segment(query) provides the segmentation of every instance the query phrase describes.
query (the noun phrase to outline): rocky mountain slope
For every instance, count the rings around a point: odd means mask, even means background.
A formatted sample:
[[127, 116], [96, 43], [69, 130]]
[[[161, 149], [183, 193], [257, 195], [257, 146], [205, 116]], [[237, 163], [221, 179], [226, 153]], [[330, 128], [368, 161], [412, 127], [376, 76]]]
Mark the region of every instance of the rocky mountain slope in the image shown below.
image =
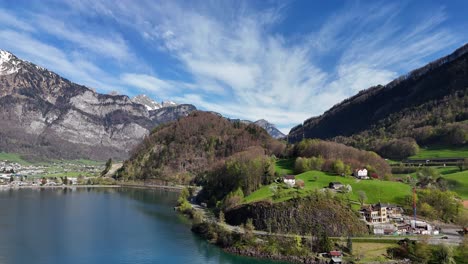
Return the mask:
[[[274, 124], [268, 122], [267, 120], [261, 119], [254, 122], [248, 120], [232, 119], [228, 119], [232, 122], [239, 122], [247, 125], [252, 124], [254, 124], [262, 128], [272, 137], [276, 139], [280, 139], [285, 137], [287, 135], [283, 134], [280, 130], [278, 130]], [[222, 116], [219, 114], [218, 114], [218, 115]]]
[[285, 134], [284, 134], [279, 130], [276, 128], [276, 126], [263, 119], [261, 119], [254, 122], [254, 124], [261, 127], [267, 131], [273, 138], [280, 139], [285, 137]]
[[191, 105], [177, 105], [172, 102], [150, 108], [143, 102], [136, 102], [127, 96], [100, 94], [84, 86], [73, 83], [52, 72], [28, 62], [19, 59], [11, 53], [0, 50], [0, 151], [20, 153], [27, 156], [45, 158], [79, 158], [106, 159], [110, 157], [121, 159], [128, 157], [128, 152], [146, 136], [157, 125], [175, 120], [180, 117], [185, 116], [197, 109]]
[[393, 138], [401, 138], [410, 137], [414, 139], [420, 144], [438, 144], [450, 142], [460, 144], [465, 144], [468, 137], [468, 106], [468, 43], [451, 54], [399, 78], [384, 86], [380, 85], [361, 91], [356, 95], [336, 105], [322, 115], [308, 119], [304, 123], [293, 128], [289, 135], [289, 141], [296, 142], [304, 138], [333, 138], [338, 141], [361, 148], [378, 150], [380, 144]]

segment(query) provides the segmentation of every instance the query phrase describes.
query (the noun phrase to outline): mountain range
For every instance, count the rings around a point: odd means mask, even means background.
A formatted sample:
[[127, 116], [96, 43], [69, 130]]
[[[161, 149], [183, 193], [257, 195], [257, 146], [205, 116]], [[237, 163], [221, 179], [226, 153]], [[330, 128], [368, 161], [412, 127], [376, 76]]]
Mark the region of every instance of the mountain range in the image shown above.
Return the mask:
[[[128, 153], [153, 129], [157, 126], [186, 116], [197, 108], [190, 104], [183, 104], [179, 105], [171, 101], [156, 102], [146, 95], [139, 95], [132, 98], [124, 95], [98, 93], [92, 89], [72, 82], [53, 72], [29, 62], [20, 59], [11, 53], [0, 49], [0, 151], [19, 153], [28, 158], [35, 159], [66, 158], [64, 159], [87, 158], [100, 160], [110, 158], [123, 159], [128, 157]], [[273, 137], [280, 137], [285, 136], [271, 124], [264, 120], [260, 120], [255, 123], [271, 133]]]
[[127, 157], [129, 151], [147, 135], [157, 125], [168, 122], [187, 115], [197, 109], [192, 105], [187, 104], [179, 105], [168, 103], [152, 108], [137, 98], [130, 99], [129, 96], [100, 94], [84, 86], [73, 83], [48, 70], [26, 61], [21, 60], [9, 52], [0, 50], [0, 150], [6, 152], [16, 152], [26, 156], [46, 158], [65, 158], [69, 159], [78, 158], [105, 159], [110, 157], [121, 159]]

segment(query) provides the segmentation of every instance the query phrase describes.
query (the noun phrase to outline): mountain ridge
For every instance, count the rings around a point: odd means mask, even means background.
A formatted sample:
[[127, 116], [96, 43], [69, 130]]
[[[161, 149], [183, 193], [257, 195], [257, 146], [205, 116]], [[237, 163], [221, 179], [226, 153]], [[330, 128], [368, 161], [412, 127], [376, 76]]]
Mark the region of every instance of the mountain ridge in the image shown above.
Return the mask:
[[100, 94], [89, 88], [72, 82], [53, 72], [29, 62], [20, 59], [10, 52], [0, 50], [0, 136], [0, 151], [15, 152], [28, 156], [39, 156], [39, 158], [79, 158], [106, 159], [110, 157], [121, 159], [128, 157], [128, 152], [146, 136], [157, 125], [175, 120], [180, 117], [185, 116], [197, 109], [192, 105], [169, 105], [160, 109], [148, 110], [145, 105], [134, 103], [127, 95], [112, 95]]
[[[381, 128], [386, 137], [400, 138], [404, 136], [416, 138], [413, 132], [404, 133], [400, 131], [407, 125], [408, 130], [426, 126], [438, 127], [444, 123], [460, 122], [452, 118], [444, 116], [438, 124], [431, 124], [430, 118], [437, 118], [437, 113], [427, 108], [429, 103], [436, 108], [440, 105], [448, 103], [446, 97], [450, 97], [450, 106], [461, 116], [465, 115], [467, 109], [463, 105], [463, 100], [465, 100], [468, 87], [468, 44], [466, 44], [449, 55], [441, 58], [396, 79], [384, 86], [379, 85], [363, 90], [335, 105], [321, 115], [307, 119], [303, 123], [292, 128], [288, 136], [289, 142], [297, 142], [304, 138], [313, 138], [330, 139], [356, 146], [371, 148], [376, 148], [376, 146], [363, 146], [367, 144], [362, 138], [366, 137], [370, 138], [378, 136], [384, 140], [384, 135], [378, 135], [377, 130]], [[358, 140], [349, 140], [345, 138], [352, 137], [362, 137]], [[417, 113], [419, 120], [411, 116]], [[460, 103], [456, 98], [463, 98]], [[402, 124], [403, 120], [408, 124]], [[426, 120], [424, 124], [421, 119]]]

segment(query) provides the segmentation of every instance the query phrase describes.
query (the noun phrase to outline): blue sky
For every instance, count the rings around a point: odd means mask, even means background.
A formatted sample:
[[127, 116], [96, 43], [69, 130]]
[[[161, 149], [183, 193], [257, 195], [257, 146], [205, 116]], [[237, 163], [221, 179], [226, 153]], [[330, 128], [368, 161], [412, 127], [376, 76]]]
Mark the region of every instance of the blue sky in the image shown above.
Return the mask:
[[468, 36], [468, 1], [269, 1], [265, 0], [235, 1], [152, 1], [138, 0], [116, 1], [100, 0], [20, 1], [0, 0], [0, 48], [10, 51], [18, 56], [54, 71], [72, 81], [106, 93], [113, 91], [128, 95], [147, 94], [157, 101], [170, 100], [180, 103], [192, 103], [200, 109], [215, 111], [228, 117], [255, 120], [264, 118], [275, 124], [284, 132], [312, 116], [319, 115], [335, 104], [365, 88], [379, 84], [385, 84], [402, 74], [447, 54], [467, 42]]

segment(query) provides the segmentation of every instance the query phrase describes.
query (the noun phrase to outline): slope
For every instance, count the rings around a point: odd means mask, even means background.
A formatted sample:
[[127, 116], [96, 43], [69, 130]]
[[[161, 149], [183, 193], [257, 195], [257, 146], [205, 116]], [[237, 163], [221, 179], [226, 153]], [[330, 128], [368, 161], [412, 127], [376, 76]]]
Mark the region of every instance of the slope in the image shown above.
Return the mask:
[[395, 80], [384, 86], [379, 85], [360, 92], [356, 95], [336, 105], [322, 115], [308, 119], [301, 125], [296, 126], [290, 131], [289, 138], [291, 142], [300, 141], [303, 137], [328, 139], [333, 138], [338, 141], [362, 148], [377, 150], [381, 144], [393, 138], [413, 137], [420, 144], [432, 144], [461, 145], [466, 144], [468, 127], [467, 123], [468, 117], [468, 45], [465, 45], [450, 55], [442, 58]]

